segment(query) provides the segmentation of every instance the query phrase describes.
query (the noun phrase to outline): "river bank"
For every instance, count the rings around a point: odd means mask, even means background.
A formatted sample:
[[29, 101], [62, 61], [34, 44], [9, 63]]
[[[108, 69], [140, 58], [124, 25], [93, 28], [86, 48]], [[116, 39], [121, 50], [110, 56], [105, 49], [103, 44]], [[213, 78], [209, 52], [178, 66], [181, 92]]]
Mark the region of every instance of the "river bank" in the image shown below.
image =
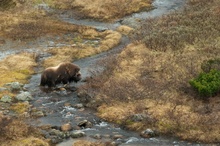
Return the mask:
[[[158, 17], [180, 8], [185, 3], [182, 1], [169, 1], [163, 2], [159, 0], [153, 3], [155, 8], [155, 9], [149, 12], [145, 12], [137, 13], [119, 20], [113, 23], [107, 22], [100, 22], [89, 19], [76, 19], [70, 15], [68, 11], [58, 15], [59, 20], [65, 21], [64, 25], [59, 22], [49, 19], [43, 26], [54, 24], [56, 26], [51, 36], [31, 41], [27, 39], [26, 41], [7, 41], [0, 48], [10, 52], [7, 54], [14, 54], [13, 50], [8, 50], [13, 46], [14, 50], [18, 51], [18, 46], [23, 52], [25, 48], [26, 51], [34, 52], [35, 56], [34, 62], [38, 64], [33, 66], [36, 73], [32, 75], [32, 73], [29, 74], [29, 83], [24, 82], [25, 84], [24, 89], [26, 90], [32, 95], [33, 99], [13, 109], [18, 109], [22, 107], [29, 107], [24, 110], [27, 117], [31, 117], [35, 119], [29, 120], [30, 124], [43, 130], [43, 138], [50, 139], [50, 143], [56, 144], [60, 146], [65, 145], [71, 145], [79, 140], [90, 141], [103, 141], [98, 145], [102, 145], [103, 143], [115, 145], [194, 145], [194, 143], [190, 143], [171, 137], [157, 136], [154, 138], [142, 138], [139, 133], [128, 131], [117, 125], [119, 124], [124, 127], [120, 120], [121, 119], [120, 110], [116, 110], [114, 113], [118, 116], [116, 121], [112, 120], [110, 116], [114, 110], [114, 106], [109, 106], [101, 105], [98, 109], [98, 114], [101, 118], [97, 117], [94, 110], [87, 107], [90, 106], [82, 101], [85, 96], [82, 98], [78, 89], [84, 89], [85, 81], [88, 83], [89, 79], [93, 78], [97, 81], [94, 76], [97, 72], [100, 73], [107, 67], [106, 61], [109, 56], [116, 55], [124, 49], [129, 44], [130, 40], [121, 34], [124, 31], [119, 31], [118, 27], [122, 25], [127, 25], [136, 29], [139, 26], [142, 19]], [[56, 65], [59, 61], [72, 61], [81, 67], [81, 70], [83, 78], [81, 83], [71, 85], [70, 88], [64, 88], [61, 86], [54, 91], [39, 88], [40, 74], [44, 67]], [[136, 120], [141, 120], [143, 115], [136, 114]], [[26, 37], [33, 37], [35, 32], [32, 32], [31, 35], [23, 35]], [[47, 5], [39, 5], [41, 10], [42, 6], [49, 10]], [[112, 121], [117, 124], [110, 124], [105, 120]], [[68, 126], [67, 130], [63, 130], [62, 126]], [[113, 49], [104, 53], [99, 52], [104, 51], [109, 49]], [[20, 42], [24, 45], [15, 46]], [[35, 31], [40, 30], [45, 27], [41, 27]], [[24, 142], [24, 140], [19, 138], [20, 142]], [[204, 144], [195, 143], [195, 145], [202, 145]], [[34, 21], [28, 24], [35, 24], [35, 21]], [[2, 54], [3, 58], [8, 55]], [[7, 108], [2, 111], [11, 110]], [[13, 42], [15, 45], [8, 45]], [[40, 10], [44, 17], [44, 12]], [[117, 104], [119, 108], [122, 104]], [[130, 122], [125, 120], [125, 124]], [[37, 139], [33, 139], [31, 141], [33, 142]], [[23, 36], [16, 35], [20, 38]], [[91, 97], [91, 93], [87, 94]], [[23, 135], [27, 136], [27, 132]], [[78, 49], [78, 52], [73, 49]], [[122, 108], [127, 107], [122, 105]], [[77, 136], [73, 134], [80, 134]], [[47, 141], [43, 144], [46, 145]], [[102, 46], [108, 46], [107, 48]], [[99, 48], [104, 48], [103, 50]], [[85, 59], [80, 59], [82, 57]]]

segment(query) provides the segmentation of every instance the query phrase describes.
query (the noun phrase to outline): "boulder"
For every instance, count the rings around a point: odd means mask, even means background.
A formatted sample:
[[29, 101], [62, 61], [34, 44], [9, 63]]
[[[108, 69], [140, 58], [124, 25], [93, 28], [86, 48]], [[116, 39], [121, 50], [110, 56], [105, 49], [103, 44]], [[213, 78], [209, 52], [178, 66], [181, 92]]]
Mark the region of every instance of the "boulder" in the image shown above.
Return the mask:
[[92, 123], [87, 120], [84, 120], [78, 123], [78, 125], [79, 127], [90, 128], [92, 127]]
[[22, 90], [24, 85], [18, 82], [11, 82], [13, 83], [8, 83], [3, 86], [8, 87], [9, 87], [12, 92], [17, 91], [18, 91]]
[[147, 129], [143, 131], [142, 131], [140, 135], [141, 137], [145, 138], [149, 138], [157, 136], [157, 133], [151, 129]]
[[28, 101], [33, 99], [33, 98], [30, 92], [24, 91], [26, 92], [22, 91], [21, 90], [20, 94], [18, 94], [15, 98], [20, 101]]
[[5, 102], [6, 104], [6, 102], [10, 103], [12, 100], [11, 96], [7, 95], [3, 95], [1, 99], [0, 100], [1, 102]]
[[76, 130], [78, 131], [74, 131], [70, 133], [70, 136], [73, 138], [79, 138], [85, 136], [85, 132], [84, 132], [80, 130]]

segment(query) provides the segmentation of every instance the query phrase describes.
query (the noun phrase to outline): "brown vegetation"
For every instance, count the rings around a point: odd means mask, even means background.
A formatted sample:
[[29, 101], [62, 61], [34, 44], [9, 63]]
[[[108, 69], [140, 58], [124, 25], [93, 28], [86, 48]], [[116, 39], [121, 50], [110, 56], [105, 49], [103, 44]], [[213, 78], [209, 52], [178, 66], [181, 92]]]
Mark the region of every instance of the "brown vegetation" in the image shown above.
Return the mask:
[[69, 0], [61, 1], [53, 0], [55, 1], [47, 0], [46, 1], [47, 3], [53, 7], [61, 9], [69, 9], [73, 10], [81, 17], [87, 17], [102, 20], [108, 21], [117, 19], [133, 13], [136, 12], [152, 9], [152, 0], [103, 0], [83, 0], [85, 1], [79, 0]]
[[38, 38], [39, 37], [65, 33], [69, 32], [73, 32], [77, 30], [79, 26], [77, 26], [67, 23], [62, 22], [54, 19], [54, 18], [47, 16], [45, 12], [41, 10], [32, 8], [31, 4], [26, 4], [26, 3], [22, 5], [9, 10], [0, 12], [1, 18], [0, 16], [0, 21], [1, 25], [0, 28], [0, 36], [5, 37], [16, 40], [34, 39]]
[[[25, 123], [24, 123], [22, 119], [11, 118], [7, 116], [4, 116], [1, 112], [0, 115], [0, 143], [1, 141], [0, 145], [3, 146], [13, 145], [20, 146], [25, 146], [23, 145], [32, 146], [49, 146], [48, 142], [45, 141], [40, 134], [38, 130], [33, 128], [34, 127], [29, 126]], [[34, 136], [36, 137], [33, 137]]]
[[214, 50], [219, 46], [219, 37], [220, 25], [218, 25], [220, 21], [219, 13], [219, 9], [220, 2], [215, 0], [208, 1], [202, 0], [201, 1], [189, 0], [190, 7], [185, 7], [182, 13], [177, 12], [170, 15], [166, 15], [161, 18], [155, 19], [150, 19], [143, 22], [142, 27], [143, 28], [136, 32], [135, 38], [141, 40], [150, 49], [161, 51], [174, 50], [180, 50], [191, 45], [197, 48], [201, 48], [206, 49], [207, 52]]
[[[189, 85], [188, 81], [202, 72], [201, 65], [203, 61], [219, 57], [220, 53], [219, 35], [220, 33], [219, 22], [219, 6], [220, 4], [218, 0], [204, 1], [206, 0], [199, 1], [189, 0], [189, 5], [181, 12], [177, 12], [161, 18], [146, 21], [141, 28], [133, 37], [134, 43], [127, 46], [122, 52], [118, 58], [111, 59], [105, 62], [106, 69], [102, 74], [88, 82], [88, 86], [81, 89], [88, 92], [91, 96], [95, 94], [95, 102], [91, 101], [97, 108], [99, 116], [109, 121], [125, 125], [129, 128], [135, 130], [142, 130], [150, 127], [156, 129], [164, 134], [170, 134], [187, 140], [196, 141], [200, 141], [208, 143], [220, 143], [220, 113], [219, 102], [220, 104], [219, 94], [205, 101], [201, 100], [194, 90]], [[135, 114], [144, 114], [148, 116], [143, 120], [136, 123], [131, 117]]]

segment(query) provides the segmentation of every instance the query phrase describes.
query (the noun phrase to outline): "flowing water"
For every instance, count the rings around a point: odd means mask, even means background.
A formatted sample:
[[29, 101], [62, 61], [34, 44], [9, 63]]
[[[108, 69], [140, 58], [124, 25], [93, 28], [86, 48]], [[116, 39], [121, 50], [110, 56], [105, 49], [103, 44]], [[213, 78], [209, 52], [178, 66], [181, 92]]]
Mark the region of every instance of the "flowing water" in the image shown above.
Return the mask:
[[[32, 93], [34, 99], [31, 104], [45, 112], [47, 116], [36, 119], [33, 123], [37, 125], [45, 125], [60, 126], [66, 123], [70, 122], [72, 126], [76, 126], [80, 121], [84, 120], [88, 120], [93, 124], [92, 128], [88, 128], [82, 129], [86, 134], [84, 137], [76, 139], [69, 138], [62, 142], [56, 145], [59, 146], [71, 146], [77, 140], [81, 139], [86, 140], [95, 141], [96, 139], [91, 137], [97, 134], [103, 136], [99, 140], [103, 141], [114, 140], [118, 144], [122, 146], [139, 146], [152, 145], [156, 146], [161, 145], [173, 145], [177, 146], [194, 145], [199, 146], [202, 144], [194, 144], [183, 141], [181, 141], [176, 138], [170, 137], [160, 136], [153, 138], [141, 138], [138, 133], [130, 131], [125, 130], [118, 126], [114, 124], [109, 123], [99, 118], [95, 115], [95, 111], [86, 108], [80, 109], [74, 108], [74, 105], [80, 103], [80, 99], [77, 96], [75, 89], [85, 83], [72, 83], [69, 88], [65, 91], [51, 91], [43, 90], [39, 88], [40, 78], [40, 73], [34, 74], [31, 79], [29, 84], [25, 85], [25, 88]], [[123, 25], [128, 25], [134, 27], [138, 27], [140, 21], [136, 20], [143, 20], [149, 18], [153, 18], [161, 16], [166, 14], [174, 10], [180, 9], [185, 3], [185, 0], [155, 0], [153, 4], [155, 8], [148, 12], [144, 12], [136, 13], [130, 16], [124, 18], [113, 23], [109, 23], [99, 22], [92, 20], [88, 19], [78, 20], [68, 14], [68, 13], [60, 15], [60, 19], [67, 22], [74, 24], [82, 25], [91, 26], [99, 30], [104, 30], [108, 29], [115, 30], [118, 26]], [[54, 47], [58, 47], [64, 45], [72, 45], [67, 43], [61, 44], [53, 43], [60, 38], [58, 37], [54, 37], [45, 41], [45, 39], [40, 39], [34, 42], [29, 43], [24, 45], [25, 47], [20, 46], [19, 48], [16, 47], [19, 42], [6, 42], [6, 49], [1, 51], [0, 56], [0, 60], [9, 54], [17, 53], [15, 50], [21, 51], [22, 50], [33, 52], [40, 54], [39, 62], [43, 60], [51, 54], [42, 53], [45, 48]], [[83, 79], [91, 76], [91, 71], [102, 69], [102, 66], [97, 66], [97, 62], [106, 57], [113, 54], [117, 54], [117, 52], [121, 50], [129, 43], [129, 39], [124, 36], [121, 42], [118, 46], [111, 50], [97, 55], [76, 61], [74, 63], [80, 66], [82, 74]], [[111, 138], [115, 135], [121, 135], [123, 138], [113, 139]], [[40, 72], [43, 68], [36, 68], [36, 72]], [[6, 51], [7, 47], [12, 49], [10, 51]]]

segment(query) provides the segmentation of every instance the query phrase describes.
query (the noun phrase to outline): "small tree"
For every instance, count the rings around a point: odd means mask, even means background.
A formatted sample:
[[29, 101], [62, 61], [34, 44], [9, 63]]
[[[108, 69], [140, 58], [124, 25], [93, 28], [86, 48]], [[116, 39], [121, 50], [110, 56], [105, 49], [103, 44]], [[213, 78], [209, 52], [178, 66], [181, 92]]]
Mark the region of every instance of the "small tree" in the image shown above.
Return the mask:
[[211, 70], [210, 72], [206, 73], [200, 73], [198, 77], [189, 81], [190, 85], [198, 91], [201, 96], [205, 97], [209, 97], [213, 96], [219, 92], [220, 90], [220, 71], [218, 70]]

